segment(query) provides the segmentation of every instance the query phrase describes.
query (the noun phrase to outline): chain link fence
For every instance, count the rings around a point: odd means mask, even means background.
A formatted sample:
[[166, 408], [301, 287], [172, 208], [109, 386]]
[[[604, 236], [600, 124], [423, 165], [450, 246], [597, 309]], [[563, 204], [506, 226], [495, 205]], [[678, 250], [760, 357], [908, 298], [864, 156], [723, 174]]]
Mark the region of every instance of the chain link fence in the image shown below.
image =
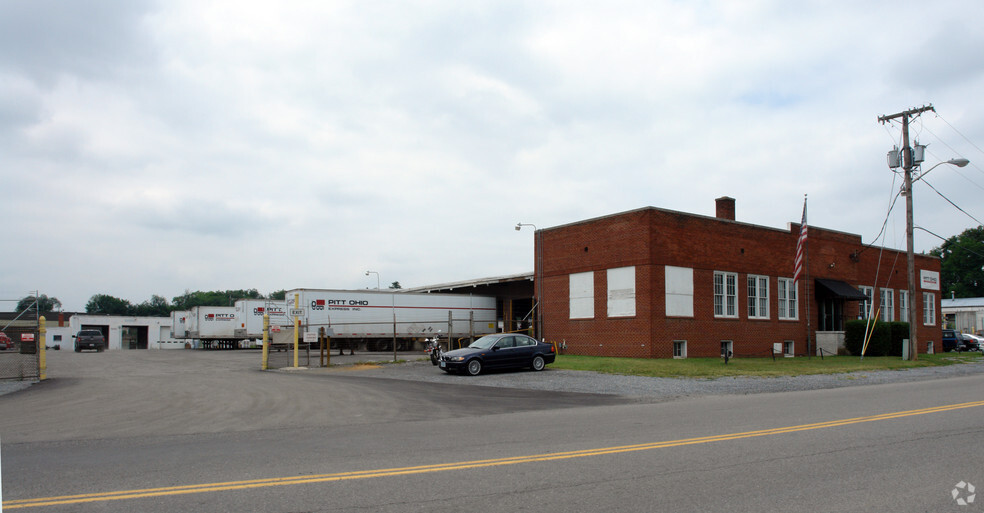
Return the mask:
[[18, 333], [17, 340], [10, 339], [11, 343], [1, 342], [5, 347], [0, 347], [0, 380], [40, 380], [40, 358], [36, 336], [33, 340], [20, 340], [21, 336]]
[[[322, 356], [321, 343], [325, 344], [325, 352], [340, 351], [393, 352], [396, 359], [396, 352], [422, 350], [428, 339], [437, 338], [446, 350], [464, 347], [476, 338], [488, 333], [494, 332], [492, 324], [475, 321], [472, 314], [465, 318], [454, 318], [450, 315], [446, 318], [427, 320], [362, 323], [357, 322], [335, 323], [330, 325], [302, 324], [302, 333], [323, 329], [329, 337], [324, 339], [309, 339], [306, 343], [302, 340], [298, 343], [296, 365], [303, 367], [322, 366]], [[267, 359], [267, 369], [295, 367], [294, 327], [270, 325], [270, 347]], [[454, 334], [449, 340], [448, 333]]]

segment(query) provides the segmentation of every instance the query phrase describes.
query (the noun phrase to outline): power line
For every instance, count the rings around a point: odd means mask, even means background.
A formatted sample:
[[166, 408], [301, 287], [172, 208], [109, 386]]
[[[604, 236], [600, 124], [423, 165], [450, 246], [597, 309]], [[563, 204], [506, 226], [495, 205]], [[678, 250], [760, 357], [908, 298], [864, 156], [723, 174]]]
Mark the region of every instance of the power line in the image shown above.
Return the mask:
[[[984, 254], [979, 253], [965, 246], [953, 242], [952, 246], [973, 254], [982, 258], [984, 258]], [[947, 243], [951, 239], [947, 239], [933, 232], [922, 227], [915, 227], [915, 228], [925, 232], [942, 240]]]
[[938, 113], [936, 113], [937, 117], [943, 121], [950, 128], [964, 139], [965, 141], [976, 149], [984, 156], [984, 151], [963, 134]]
[[922, 181], [941, 197], [957, 209], [972, 219], [980, 225], [984, 224], [979, 220], [967, 212], [941, 193], [926, 180], [924, 178]]

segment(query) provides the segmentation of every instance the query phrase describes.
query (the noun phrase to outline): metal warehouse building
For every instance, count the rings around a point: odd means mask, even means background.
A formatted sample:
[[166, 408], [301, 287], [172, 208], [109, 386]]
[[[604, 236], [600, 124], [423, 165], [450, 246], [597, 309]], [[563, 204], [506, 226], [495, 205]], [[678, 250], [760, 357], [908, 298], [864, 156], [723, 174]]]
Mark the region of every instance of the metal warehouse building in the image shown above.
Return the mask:
[[962, 333], [980, 334], [984, 332], [984, 298], [978, 297], [974, 298], [959, 298], [943, 299], [941, 302], [941, 310], [944, 316], [946, 327], [957, 330]]
[[[113, 316], [66, 312], [46, 312], [46, 345], [50, 347], [59, 346], [61, 350], [71, 350], [73, 346], [73, 336], [83, 329], [97, 329], [103, 333], [108, 349], [176, 349], [184, 347], [184, 342], [174, 339], [171, 334], [171, 319], [166, 317], [149, 317]], [[0, 317], [0, 325], [11, 338], [18, 342], [22, 333], [37, 334], [37, 321], [34, 317], [13, 319], [18, 315], [14, 313], [2, 313]]]
[[[734, 198], [718, 198], [715, 218], [649, 207], [540, 230], [536, 233], [535, 274], [542, 299], [542, 338], [565, 344], [569, 354], [664, 358], [694, 356], [717, 356], [728, 350], [735, 355], [768, 355], [777, 343], [786, 354], [805, 354], [822, 348], [831, 353], [843, 345], [845, 321], [867, 316], [870, 308], [883, 320], [908, 321], [908, 301], [905, 252], [865, 245], [860, 236], [808, 225], [807, 266], [798, 282], [793, 282], [794, 257], [801, 224], [791, 222], [786, 230], [736, 222]], [[941, 262], [932, 256], [916, 255], [917, 305], [918, 352], [932, 351], [941, 337], [939, 275]]]

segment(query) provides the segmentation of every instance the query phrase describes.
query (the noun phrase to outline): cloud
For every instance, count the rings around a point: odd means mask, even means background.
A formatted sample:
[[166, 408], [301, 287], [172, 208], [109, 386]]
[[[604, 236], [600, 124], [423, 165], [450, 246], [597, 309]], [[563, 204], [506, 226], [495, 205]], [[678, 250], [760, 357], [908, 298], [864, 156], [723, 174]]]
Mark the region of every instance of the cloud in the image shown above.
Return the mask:
[[[762, 1], [737, 4], [726, 2], [381, 2], [279, 3], [239, 2], [102, 2], [64, 6], [47, 2], [10, 2], [0, 5], [0, 178], [10, 219], [7, 240], [33, 241], [10, 256], [9, 271], [0, 271], [0, 294], [39, 289], [77, 310], [97, 291], [140, 302], [155, 294], [173, 298], [187, 289], [325, 287], [371, 287], [363, 271], [376, 270], [383, 281], [412, 286], [532, 270], [531, 235], [511, 229], [519, 220], [544, 228], [649, 205], [712, 216], [716, 196], [736, 197], [738, 220], [779, 228], [799, 219], [804, 194], [810, 194], [810, 224], [860, 234], [868, 241], [878, 234], [897, 183], [883, 156], [899, 139], [898, 125], [880, 125], [875, 117], [932, 101], [940, 112], [914, 121], [913, 136], [928, 143], [937, 161], [963, 155], [975, 162], [959, 175], [945, 166], [934, 171], [932, 184], [972, 212], [980, 195], [983, 123], [976, 96], [984, 85], [978, 35], [969, 22], [980, 17], [984, 7], [951, 0], [932, 4]], [[976, 224], [929, 190], [916, 190], [917, 223], [948, 237]], [[899, 239], [899, 211], [894, 212], [886, 244]], [[921, 233], [916, 248], [927, 249], [939, 242]], [[913, 19], [921, 19], [920, 31], [901, 32]]]

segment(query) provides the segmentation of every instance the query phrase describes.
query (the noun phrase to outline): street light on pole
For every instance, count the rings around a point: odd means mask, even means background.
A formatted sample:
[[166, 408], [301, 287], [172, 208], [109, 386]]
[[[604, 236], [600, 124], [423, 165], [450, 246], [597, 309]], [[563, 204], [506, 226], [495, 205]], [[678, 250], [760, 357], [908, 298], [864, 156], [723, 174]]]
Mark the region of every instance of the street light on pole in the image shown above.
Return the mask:
[[[878, 121], [884, 123], [900, 118], [902, 122], [902, 143], [901, 156], [896, 148], [889, 152], [888, 164], [890, 168], [895, 169], [901, 166], [904, 171], [904, 178], [903, 193], [906, 197], [906, 209], [907, 265], [909, 325], [909, 349], [905, 359], [914, 360], [918, 357], [916, 319], [917, 315], [915, 291], [915, 264], [913, 238], [912, 170], [913, 166], [913, 150], [909, 145], [909, 119], [928, 111], [936, 111], [932, 105], [921, 107], [907, 110], [888, 116], [879, 116]], [[922, 161], [921, 157], [916, 164]]]
[[912, 184], [920, 179], [938, 166], [946, 164], [964, 168], [970, 161], [963, 158], [954, 158], [934, 165], [914, 178], [913, 173], [913, 167], [918, 168], [923, 160], [922, 156], [925, 146], [916, 145], [917, 152], [915, 156], [913, 150], [909, 145], [909, 117], [917, 116], [926, 111], [935, 111], [932, 105], [908, 110], [888, 116], [881, 116], [877, 119], [883, 123], [896, 119], [902, 119], [902, 150], [894, 149], [888, 155], [888, 166], [893, 169], [902, 167], [904, 172], [904, 183], [902, 192], [906, 198], [907, 275], [908, 284], [909, 336], [909, 345], [907, 359], [914, 360], [918, 359], [917, 328], [917, 315], [915, 263], [913, 235], [913, 203]]
[[944, 164], [953, 165], [957, 167], [964, 167], [969, 164], [969, 160], [964, 158], [953, 158], [947, 161], [941, 162], [934, 165], [924, 172], [920, 173], [917, 177], [912, 178], [912, 182], [915, 182], [921, 179], [931, 171], [937, 167]]
[[369, 276], [371, 274], [375, 274], [376, 276], [377, 281], [377, 285], [376, 289], [379, 290], [380, 288], [380, 282], [379, 273], [375, 271], [367, 270], [365, 273], [366, 276]]
[[[912, 148], [903, 147], [903, 166], [905, 174], [904, 179], [903, 193], [906, 198], [906, 225], [907, 247], [908, 306], [909, 312], [909, 345], [907, 359], [914, 360], [918, 359], [917, 340], [917, 320], [918, 310], [916, 306], [916, 284], [913, 233], [914, 228], [913, 213], [912, 184], [923, 177], [938, 166], [946, 164], [964, 168], [970, 161], [962, 158], [955, 158], [934, 165], [914, 178], [912, 176]], [[920, 162], [916, 162], [917, 167]]]
[[515, 230], [520, 232], [523, 226], [528, 226], [534, 228], [535, 240], [534, 289], [534, 296], [535, 327], [534, 327], [536, 338], [542, 339], [542, 316], [541, 312], [542, 300], [542, 235], [540, 230], [533, 223], [516, 223]]

